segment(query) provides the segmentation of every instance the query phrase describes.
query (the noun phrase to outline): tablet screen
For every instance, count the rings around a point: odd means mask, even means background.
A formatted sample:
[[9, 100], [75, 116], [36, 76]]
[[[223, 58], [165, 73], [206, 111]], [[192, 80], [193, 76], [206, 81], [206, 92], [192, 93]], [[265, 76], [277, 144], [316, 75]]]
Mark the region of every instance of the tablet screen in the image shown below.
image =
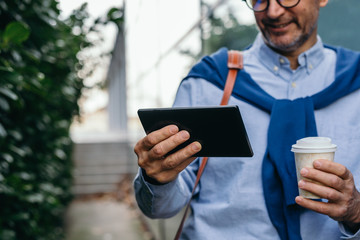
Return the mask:
[[172, 152], [184, 147], [190, 143], [198, 140], [202, 144], [202, 149], [194, 156], [209, 157], [252, 157], [253, 153], [241, 115], [238, 106], [226, 106], [194, 107], [160, 108], [142, 109], [138, 109], [138, 114], [146, 134], [164, 127], [171, 124], [177, 125], [180, 130], [187, 130], [190, 134], [190, 139], [173, 150]]

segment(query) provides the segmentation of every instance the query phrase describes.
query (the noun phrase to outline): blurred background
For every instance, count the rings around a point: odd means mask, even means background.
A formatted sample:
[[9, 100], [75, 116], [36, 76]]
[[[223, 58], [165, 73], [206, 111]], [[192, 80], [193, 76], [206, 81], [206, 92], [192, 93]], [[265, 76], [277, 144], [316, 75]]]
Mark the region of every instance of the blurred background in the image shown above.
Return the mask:
[[[102, 0], [1, 0], [0, 6], [0, 239], [5, 240], [21, 239], [110, 240], [172, 239], [180, 222], [181, 215], [165, 220], [151, 220], [141, 214], [133, 198], [132, 181], [137, 171], [137, 161], [133, 148], [137, 140], [145, 135], [137, 116], [137, 109], [151, 107], [171, 107], [178, 85], [194, 63], [223, 46], [233, 49], [243, 49], [251, 43], [258, 32], [251, 12], [243, 1], [237, 0], [120, 0], [116, 1]], [[328, 6], [320, 11], [319, 34], [326, 44], [341, 45], [354, 50], [360, 50], [358, 43], [360, 36], [357, 25], [360, 20], [360, 2], [356, 0], [330, 0]]]

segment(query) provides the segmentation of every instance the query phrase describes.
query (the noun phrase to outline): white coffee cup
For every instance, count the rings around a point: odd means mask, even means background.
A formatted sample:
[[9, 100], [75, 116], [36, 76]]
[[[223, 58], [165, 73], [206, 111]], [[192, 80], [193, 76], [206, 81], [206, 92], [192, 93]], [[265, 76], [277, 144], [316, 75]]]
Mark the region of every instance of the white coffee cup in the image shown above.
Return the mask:
[[[291, 151], [295, 153], [295, 159], [297, 176], [298, 182], [302, 179], [306, 179], [306, 181], [313, 182], [317, 184], [322, 185], [321, 183], [304, 178], [300, 174], [300, 170], [305, 167], [309, 168], [313, 168], [313, 161], [317, 159], [325, 159], [330, 161], [334, 161], [334, 154], [336, 150], [337, 146], [331, 142], [331, 139], [327, 137], [308, 137], [297, 140], [296, 144], [292, 145]], [[315, 199], [319, 199], [320, 197], [310, 192], [300, 189], [299, 190], [300, 196], [307, 198]]]

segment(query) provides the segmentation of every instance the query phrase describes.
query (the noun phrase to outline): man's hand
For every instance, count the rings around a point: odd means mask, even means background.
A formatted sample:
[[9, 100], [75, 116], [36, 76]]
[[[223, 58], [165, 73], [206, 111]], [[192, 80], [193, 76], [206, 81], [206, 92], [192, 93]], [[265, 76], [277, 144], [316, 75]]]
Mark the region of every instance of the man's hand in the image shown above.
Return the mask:
[[300, 173], [304, 177], [325, 184], [323, 186], [304, 180], [298, 181], [299, 188], [313, 193], [329, 201], [327, 203], [315, 201], [298, 196], [295, 200], [299, 205], [304, 207], [329, 216], [335, 220], [342, 221], [353, 231], [357, 231], [360, 227], [360, 195], [355, 186], [352, 173], [344, 166], [338, 163], [333, 162], [326, 160], [321, 159], [314, 161], [314, 169], [308, 168], [303, 168]]
[[146, 175], [161, 183], [167, 183], [175, 179], [179, 173], [189, 165], [195, 158], [193, 155], [201, 150], [201, 146], [199, 142], [194, 142], [182, 149], [172, 154], [168, 155], [168, 153], [179, 145], [186, 141], [191, 137], [187, 131], [179, 131], [178, 127], [174, 125], [169, 125], [159, 130], [152, 132], [138, 142], [135, 147], [134, 150], [138, 158], [138, 165], [146, 171]]

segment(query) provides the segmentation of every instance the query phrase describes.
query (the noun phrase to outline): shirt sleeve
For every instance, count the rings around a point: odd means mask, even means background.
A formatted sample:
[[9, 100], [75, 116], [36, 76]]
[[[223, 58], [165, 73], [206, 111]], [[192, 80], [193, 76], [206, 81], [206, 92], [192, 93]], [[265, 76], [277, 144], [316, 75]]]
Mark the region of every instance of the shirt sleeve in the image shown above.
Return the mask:
[[342, 222], [338, 222], [339, 226], [339, 228], [341, 232], [344, 235], [340, 238], [342, 239], [351, 240], [359, 240], [360, 238], [360, 229], [355, 233], [354, 233], [347, 228]]
[[[139, 207], [145, 215], [151, 218], [167, 218], [176, 215], [186, 204], [190, 199], [193, 186], [195, 182], [200, 159], [197, 158], [184, 170], [178, 175], [177, 179], [167, 184], [159, 185], [151, 184], [145, 180], [140, 168], [135, 178], [134, 183], [135, 197]], [[194, 90], [191, 85], [193, 85], [188, 81], [181, 82], [181, 84], [177, 92], [176, 98], [174, 106], [191, 106], [192, 104]], [[199, 191], [198, 187], [195, 193]]]

